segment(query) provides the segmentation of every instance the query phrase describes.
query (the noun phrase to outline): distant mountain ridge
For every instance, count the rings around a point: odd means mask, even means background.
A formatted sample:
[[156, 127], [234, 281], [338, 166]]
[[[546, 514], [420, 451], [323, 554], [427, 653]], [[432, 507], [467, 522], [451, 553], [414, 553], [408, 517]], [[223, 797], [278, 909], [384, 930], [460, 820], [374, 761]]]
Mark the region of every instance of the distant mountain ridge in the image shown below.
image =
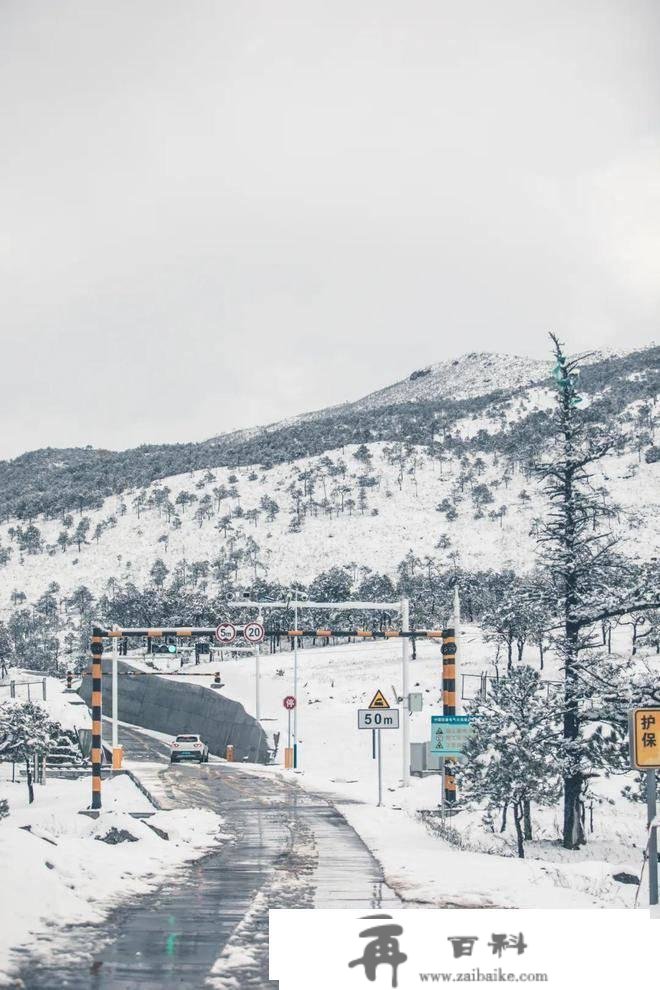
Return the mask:
[[[332, 416], [411, 403], [434, 401], [453, 401], [479, 397], [497, 391], [504, 391], [540, 384], [550, 376], [552, 361], [495, 352], [469, 352], [455, 359], [448, 359], [416, 369], [401, 381], [374, 391], [361, 398], [305, 413], [269, 424], [261, 429], [273, 430], [298, 423], [327, 418]], [[628, 352], [601, 350], [586, 353], [584, 363], [588, 365], [652, 349], [654, 345]], [[259, 433], [259, 428], [234, 431], [234, 437], [248, 437]], [[229, 434], [223, 434], [204, 442], [211, 443]]]
[[532, 384], [547, 377], [550, 367], [549, 362], [511, 355], [483, 352], [472, 352], [455, 359], [438, 362], [413, 371], [408, 377], [399, 382], [376, 391], [354, 402], [348, 403], [348, 407], [356, 411], [379, 408], [389, 405], [433, 400], [438, 398], [457, 399], [471, 398], [502, 389], [513, 389]]

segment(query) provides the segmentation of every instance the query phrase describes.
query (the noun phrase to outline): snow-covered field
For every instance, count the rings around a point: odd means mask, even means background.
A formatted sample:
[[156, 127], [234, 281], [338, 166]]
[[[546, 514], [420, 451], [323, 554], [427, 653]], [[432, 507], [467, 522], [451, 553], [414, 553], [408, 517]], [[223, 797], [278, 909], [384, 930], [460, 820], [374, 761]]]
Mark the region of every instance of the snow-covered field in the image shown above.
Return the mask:
[[[372, 757], [371, 733], [357, 729], [357, 708], [366, 707], [380, 688], [393, 706], [401, 687], [400, 643], [381, 641], [299, 651], [298, 725], [300, 768], [296, 773], [282, 769], [283, 748], [287, 743], [288, 715], [281, 702], [293, 689], [292, 653], [260, 656], [261, 723], [269, 734], [281, 733], [277, 767], [251, 768], [251, 772], [291, 775], [305, 788], [331, 798], [383, 864], [387, 878], [405, 899], [430, 904], [495, 905], [513, 907], [633, 907], [637, 887], [613, 880], [614, 873], [639, 874], [646, 837], [644, 806], [625, 800], [620, 793], [633, 774], [594, 782], [593, 828], [587, 846], [577, 852], [565, 852], [558, 841], [561, 825], [559, 808], [534, 809], [535, 840], [526, 844], [526, 861], [517, 860], [512, 824], [504, 835], [484, 829], [481, 810], [465, 811], [448, 821], [450, 842], [431, 832], [418, 812], [439, 812], [441, 777], [413, 778], [409, 787], [401, 788], [402, 766], [401, 733], [394, 730], [382, 732], [384, 807], [377, 808], [376, 764]], [[418, 642], [418, 659], [411, 662], [410, 689], [424, 693], [424, 711], [410, 716], [412, 742], [430, 739], [430, 715], [441, 713], [441, 655], [437, 642]], [[208, 665], [210, 683], [213, 670], [220, 669], [226, 695], [242, 703], [250, 714], [255, 712], [255, 660], [246, 656]], [[462, 637], [463, 673], [493, 672], [488, 663], [492, 650], [475, 627], [467, 626]], [[556, 678], [551, 655], [544, 676]], [[625, 634], [621, 632], [620, 649], [626, 649]], [[640, 905], [647, 902], [644, 889], [639, 896]], [[537, 663], [530, 652], [528, 662]]]
[[[49, 777], [44, 785], [35, 785], [35, 802], [29, 806], [26, 785], [17, 772], [13, 783], [11, 763], [0, 763], [0, 797], [9, 800], [10, 815], [0, 822], [0, 888], [4, 907], [0, 929], [0, 985], [8, 983], [21, 962], [21, 950], [29, 949], [31, 956], [46, 960], [56, 948], [62, 925], [101, 922], [110, 910], [124, 900], [156, 888], [188, 862], [206, 853], [223, 839], [221, 818], [211, 811], [193, 809], [155, 812], [147, 821], [169, 835], [168, 841], [160, 837], [142, 820], [133, 818], [130, 812], [154, 812], [148, 800], [125, 774], [104, 783], [104, 812], [97, 820], [79, 813], [89, 807], [89, 775], [72, 780]], [[52, 692], [48, 707], [53, 718], [63, 718], [68, 696]], [[114, 828], [128, 831], [137, 841], [125, 841], [115, 845], [98, 840]], [[77, 722], [81, 711], [87, 713], [85, 706], [75, 708], [71, 721]]]

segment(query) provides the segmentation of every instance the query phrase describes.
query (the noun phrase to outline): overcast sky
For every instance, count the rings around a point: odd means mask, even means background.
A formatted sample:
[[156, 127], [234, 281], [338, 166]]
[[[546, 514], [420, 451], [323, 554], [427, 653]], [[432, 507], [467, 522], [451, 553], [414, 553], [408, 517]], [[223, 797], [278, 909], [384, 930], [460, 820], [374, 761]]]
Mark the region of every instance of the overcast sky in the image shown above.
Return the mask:
[[0, 294], [2, 309], [0, 458], [43, 446], [133, 446], [142, 442], [195, 440], [361, 396], [429, 363], [477, 349], [544, 355], [547, 328], [555, 328], [572, 349], [641, 346], [656, 339], [660, 285], [660, 4], [655, 0], [505, 0], [458, 3], [454, 0], [68, 0], [0, 0]]

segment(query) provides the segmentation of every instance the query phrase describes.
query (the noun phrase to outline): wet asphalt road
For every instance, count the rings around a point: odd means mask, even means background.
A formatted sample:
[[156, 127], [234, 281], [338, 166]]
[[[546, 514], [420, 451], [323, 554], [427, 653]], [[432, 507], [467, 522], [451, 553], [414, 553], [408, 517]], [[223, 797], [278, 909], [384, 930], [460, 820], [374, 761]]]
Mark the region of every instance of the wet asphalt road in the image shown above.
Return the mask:
[[20, 973], [24, 990], [183, 990], [276, 987], [268, 981], [268, 908], [317, 907], [366, 909], [402, 907], [401, 902], [385, 884], [378, 864], [353, 830], [330, 804], [289, 784], [254, 775], [238, 766], [224, 763], [170, 766], [168, 747], [137, 730], [121, 730], [126, 759], [162, 808], [206, 807], [223, 816], [222, 831], [232, 836], [219, 849], [187, 868], [178, 883], [170, 883], [114, 911], [102, 926], [75, 926], [52, 934], [47, 940], [54, 961], [46, 967], [27, 959]]

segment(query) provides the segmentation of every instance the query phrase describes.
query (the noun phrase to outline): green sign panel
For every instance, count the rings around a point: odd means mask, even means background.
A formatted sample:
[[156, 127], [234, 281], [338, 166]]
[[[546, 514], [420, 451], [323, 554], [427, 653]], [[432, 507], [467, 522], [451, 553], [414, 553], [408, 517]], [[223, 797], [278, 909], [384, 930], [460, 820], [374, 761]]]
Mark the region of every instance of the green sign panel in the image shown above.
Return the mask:
[[448, 715], [446, 716], [431, 716], [431, 751], [434, 755], [456, 757], [461, 756], [470, 734], [472, 717], [463, 715]]

